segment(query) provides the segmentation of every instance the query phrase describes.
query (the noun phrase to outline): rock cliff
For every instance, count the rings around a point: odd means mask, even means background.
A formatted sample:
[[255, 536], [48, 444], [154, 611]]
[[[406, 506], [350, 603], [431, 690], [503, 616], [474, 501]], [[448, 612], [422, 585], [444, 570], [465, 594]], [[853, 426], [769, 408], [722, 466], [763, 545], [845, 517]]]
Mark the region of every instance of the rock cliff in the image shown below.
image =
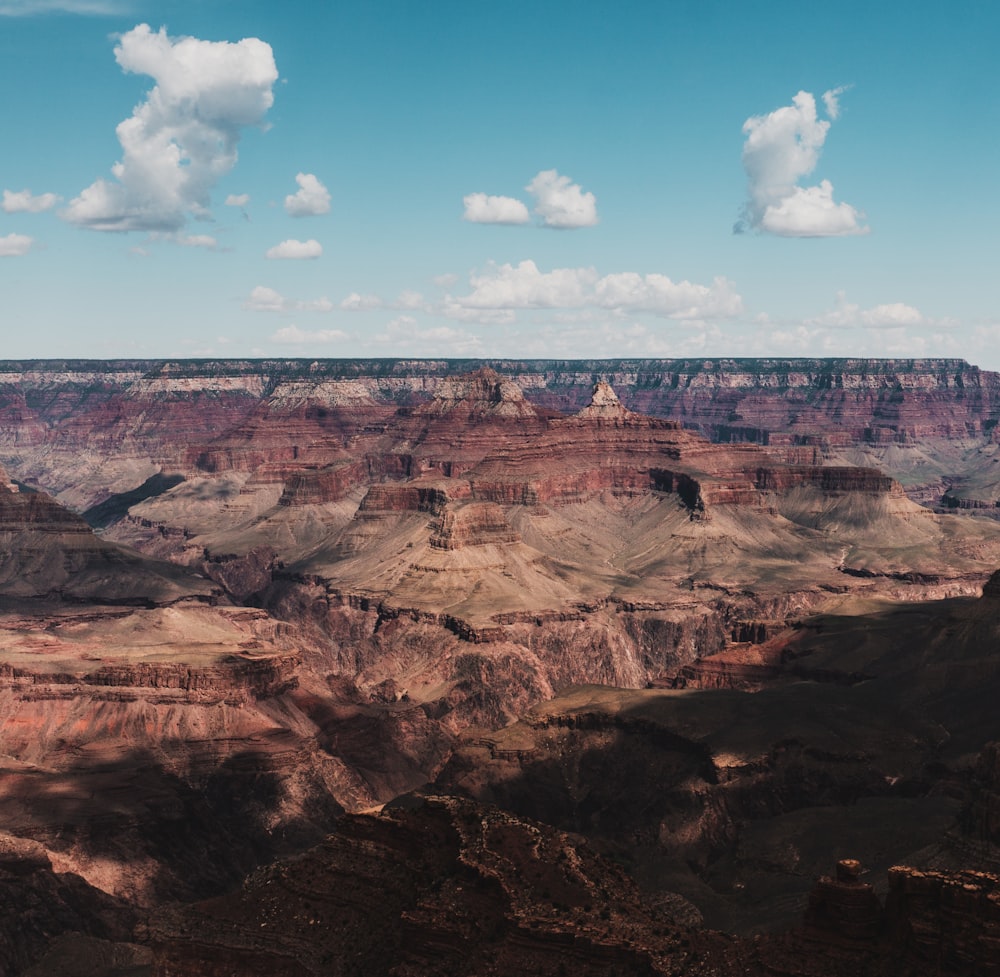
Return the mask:
[[[988, 514], [1000, 381], [959, 361], [678, 361], [468, 364], [379, 361], [214, 363], [4, 364], [0, 377], [0, 501], [0, 813], [13, 855], [0, 863], [0, 898], [34, 900], [24, 935], [0, 929], [18, 972], [60, 973], [69, 952], [55, 937], [81, 928], [94, 961], [163, 973], [542, 973], [871, 974], [980, 973], [995, 941], [996, 773], [994, 712], [1000, 524]], [[783, 925], [796, 933], [752, 942], [691, 928], [700, 920], [738, 934]], [[932, 483], [958, 501], [946, 516], [914, 502]], [[833, 861], [856, 858], [872, 872], [814, 881]], [[378, 817], [364, 814], [431, 782], [427, 798], [405, 797]]]
[[32, 480], [80, 509], [134, 487], [159, 470], [245, 471], [284, 460], [326, 464], [339, 449], [376, 430], [399, 406], [443, 408], [475, 391], [489, 407], [482, 416], [531, 418], [533, 411], [587, 412], [613, 421], [620, 412], [611, 400], [587, 407], [595, 381], [611, 384], [627, 410], [680, 421], [719, 442], [754, 441], [807, 463], [817, 459], [875, 463], [922, 494], [993, 503], [999, 495], [991, 468], [993, 436], [1000, 413], [1000, 377], [959, 360], [712, 360], [493, 361], [487, 365], [506, 379], [455, 380], [456, 375], [484, 366], [476, 361], [349, 360], [327, 361], [44, 361], [0, 363], [0, 449], [21, 480]]

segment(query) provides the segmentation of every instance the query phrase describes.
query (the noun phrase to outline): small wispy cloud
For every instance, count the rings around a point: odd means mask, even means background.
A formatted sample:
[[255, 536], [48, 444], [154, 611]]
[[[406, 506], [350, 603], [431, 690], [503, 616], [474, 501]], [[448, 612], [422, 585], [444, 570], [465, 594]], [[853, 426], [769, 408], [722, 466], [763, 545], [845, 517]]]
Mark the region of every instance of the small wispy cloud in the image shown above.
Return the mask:
[[902, 302], [881, 303], [866, 309], [857, 304], [848, 301], [845, 292], [841, 291], [837, 295], [836, 303], [834, 308], [818, 316], [805, 320], [805, 326], [818, 326], [832, 328], [849, 328], [862, 327], [879, 329], [909, 326], [929, 326], [940, 327], [949, 325], [947, 321], [932, 319], [913, 306]]
[[505, 196], [488, 195], [484, 193], [478, 192], [466, 195], [463, 199], [464, 210], [463, 220], [474, 223], [515, 225], [529, 223], [530, 215], [527, 206], [520, 200]]
[[383, 304], [381, 298], [375, 295], [352, 292], [342, 300], [339, 307], [344, 310], [353, 311], [366, 311], [380, 308]]
[[346, 341], [350, 338], [348, 334], [341, 330], [335, 329], [328, 329], [311, 331], [303, 330], [294, 324], [279, 329], [270, 337], [273, 342], [298, 345], [307, 344], [319, 344], [340, 343]]
[[0, 17], [28, 17], [62, 13], [83, 16], [113, 16], [128, 13], [133, 5], [126, 0], [0, 0]]
[[299, 187], [298, 191], [285, 197], [284, 206], [287, 213], [293, 217], [321, 216], [330, 212], [331, 195], [327, 189], [314, 174], [300, 173], [295, 178]]
[[30, 250], [34, 242], [33, 238], [29, 236], [14, 233], [10, 233], [5, 237], [0, 237], [0, 257], [15, 257], [24, 255]]
[[30, 213], [39, 213], [52, 209], [61, 199], [58, 195], [51, 193], [46, 193], [34, 195], [27, 189], [16, 192], [4, 189], [1, 207], [5, 213], [25, 212]]
[[845, 85], [823, 93], [822, 97], [827, 114], [831, 120], [837, 120], [840, 114], [839, 97], [853, 86]]
[[173, 238], [180, 246], [202, 248], [209, 250], [218, 250], [218, 243], [216, 239], [209, 235], [188, 235], [178, 234]]
[[479, 336], [466, 330], [446, 325], [423, 326], [414, 316], [400, 315], [386, 324], [384, 331], [366, 338], [366, 346], [379, 350], [389, 349], [415, 355], [450, 356], [474, 356], [482, 353], [482, 341]]
[[242, 308], [253, 311], [258, 311], [286, 313], [292, 311], [323, 312], [329, 312], [333, 310], [334, 306], [330, 299], [323, 297], [313, 300], [288, 299], [273, 288], [259, 285], [253, 288], [248, 299], [244, 301]]
[[323, 251], [321, 244], [314, 239], [303, 241], [288, 239], [272, 247], [266, 252], [265, 257], [272, 260], [279, 259], [300, 260], [315, 259], [321, 256]]

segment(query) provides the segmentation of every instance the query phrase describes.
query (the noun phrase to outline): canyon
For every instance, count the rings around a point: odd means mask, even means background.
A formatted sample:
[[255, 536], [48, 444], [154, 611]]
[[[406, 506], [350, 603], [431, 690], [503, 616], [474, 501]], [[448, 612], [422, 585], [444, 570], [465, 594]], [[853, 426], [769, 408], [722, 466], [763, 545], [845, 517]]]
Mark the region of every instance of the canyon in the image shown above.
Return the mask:
[[1000, 627], [1000, 473], [996, 473], [1000, 377], [958, 361], [743, 360], [522, 362], [360, 361], [0, 362], [0, 702], [0, 899], [23, 923], [0, 928], [0, 974], [561, 974], [987, 974], [1000, 949], [996, 643]]

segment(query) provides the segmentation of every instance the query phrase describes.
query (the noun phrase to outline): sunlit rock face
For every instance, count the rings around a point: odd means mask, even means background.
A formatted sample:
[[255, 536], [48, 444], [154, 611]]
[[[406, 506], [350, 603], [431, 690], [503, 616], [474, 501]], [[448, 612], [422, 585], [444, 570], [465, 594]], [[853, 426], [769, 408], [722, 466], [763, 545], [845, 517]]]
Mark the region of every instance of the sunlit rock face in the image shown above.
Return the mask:
[[[935, 920], [955, 911], [951, 883], [886, 904], [893, 863], [961, 878], [963, 853], [995, 846], [994, 718], [1000, 523], [989, 518], [996, 378], [954, 361], [662, 361], [573, 364], [318, 363], [286, 362], [65, 364], [6, 370], [0, 384], [0, 638], [0, 808], [17, 882], [9, 892], [49, 892], [55, 916], [38, 915], [16, 950], [25, 967], [63, 958], [58, 933], [87, 931], [91, 957], [151, 968], [154, 941], [165, 973], [227, 973], [253, 957], [259, 973], [351, 972], [344, 932], [313, 941], [315, 910], [356, 887], [349, 908], [396, 948], [365, 944], [385, 974], [432, 973], [440, 960], [472, 960], [467, 973], [555, 972], [568, 953], [578, 972], [834, 974], [892, 958], [894, 919]], [[817, 876], [821, 901], [792, 942], [751, 944], [684, 930], [700, 921], [735, 934], [798, 925]], [[316, 891], [295, 891], [295, 921], [277, 921], [269, 895], [297, 876], [264, 864], [299, 855]], [[173, 916], [154, 933], [135, 913], [213, 896], [224, 901]], [[637, 875], [646, 895], [586, 852], [582, 837]], [[376, 817], [369, 813], [421, 786], [438, 797]], [[916, 503], [934, 487], [957, 501], [946, 516]], [[873, 874], [841, 879], [828, 866], [855, 857]], [[390, 917], [375, 896], [392, 891], [399, 871], [408, 879]], [[440, 842], [443, 861], [421, 861], [412, 839]], [[939, 952], [978, 961], [970, 941], [941, 943]], [[491, 932], [460, 911], [472, 891]], [[242, 934], [226, 943], [217, 912]], [[990, 900], [961, 904], [979, 921]], [[205, 955], [186, 939], [198, 927]], [[931, 959], [933, 939], [911, 959]]]

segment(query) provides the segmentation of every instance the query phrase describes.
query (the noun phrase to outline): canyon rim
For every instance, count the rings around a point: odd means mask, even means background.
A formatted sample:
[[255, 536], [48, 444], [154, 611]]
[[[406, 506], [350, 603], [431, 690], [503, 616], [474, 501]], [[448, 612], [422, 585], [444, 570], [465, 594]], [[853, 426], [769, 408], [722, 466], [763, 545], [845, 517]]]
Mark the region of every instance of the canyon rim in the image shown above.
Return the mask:
[[1000, 474], [995, 473], [1000, 376], [956, 360], [770, 360], [668, 361], [21, 361], [0, 363], [0, 627], [1, 895], [0, 964], [3, 974], [559, 974], [990, 974], [997, 965], [997, 667]]

